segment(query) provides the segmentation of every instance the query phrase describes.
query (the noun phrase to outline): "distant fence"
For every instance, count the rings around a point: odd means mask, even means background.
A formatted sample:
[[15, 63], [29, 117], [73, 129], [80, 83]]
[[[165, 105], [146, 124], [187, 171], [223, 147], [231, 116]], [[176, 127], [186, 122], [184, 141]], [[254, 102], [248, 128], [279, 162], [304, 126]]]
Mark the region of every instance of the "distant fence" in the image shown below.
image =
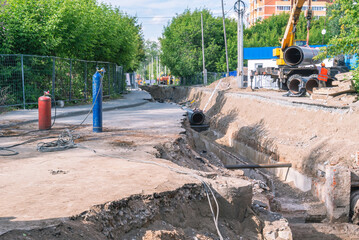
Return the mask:
[[[196, 74], [195, 74], [190, 77], [184, 78], [182, 84], [187, 85], [197, 85], [204, 84], [203, 78], [203, 74], [202, 73], [198, 73]], [[207, 75], [207, 85], [208, 85], [222, 78], [226, 77], [227, 72], [208, 72]], [[237, 71], [230, 71], [229, 74], [230, 77], [236, 77], [237, 75]], [[248, 84], [247, 79], [247, 75], [244, 75], [244, 86], [246, 87]]]
[[[203, 74], [202, 73], [198, 73], [188, 77], [184, 77], [182, 83], [182, 84], [187, 85], [197, 85], [204, 84]], [[218, 80], [224, 76], [222, 76], [223, 74], [221, 73], [211, 72], [207, 72], [207, 83], [208, 85]]]
[[103, 79], [103, 96], [106, 97], [122, 93], [125, 89], [125, 81], [123, 68], [114, 63], [97, 61], [89, 61], [45, 56], [0, 54], [0, 107], [5, 107], [16, 106], [25, 108], [30, 105], [37, 104], [38, 97], [43, 95], [43, 92], [49, 90], [56, 100], [62, 100], [66, 102], [81, 101], [87, 101], [92, 99], [92, 76], [96, 71], [96, 67], [101, 68], [105, 68], [106, 72]]

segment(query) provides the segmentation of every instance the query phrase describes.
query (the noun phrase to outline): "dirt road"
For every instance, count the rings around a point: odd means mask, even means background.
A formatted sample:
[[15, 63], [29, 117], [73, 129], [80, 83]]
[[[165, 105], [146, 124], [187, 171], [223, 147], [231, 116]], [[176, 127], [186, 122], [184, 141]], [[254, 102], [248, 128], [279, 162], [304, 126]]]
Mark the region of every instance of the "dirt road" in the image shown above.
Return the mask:
[[[164, 162], [164, 160], [155, 159], [155, 145], [177, 138], [181, 130], [181, 122], [183, 111], [177, 105], [149, 102], [145, 105], [129, 109], [116, 110], [104, 113], [104, 133], [92, 134], [92, 116], [85, 122], [85, 126], [74, 131], [82, 136], [78, 141], [82, 145], [94, 149], [99, 153], [105, 153], [119, 158], [102, 157], [89, 150], [78, 148], [60, 152], [41, 153], [36, 150], [36, 142], [14, 148], [21, 154], [10, 157], [1, 157], [0, 164], [0, 234], [13, 229], [30, 228], [60, 221], [64, 218], [79, 214], [94, 205], [127, 197], [134, 194], [146, 194], [177, 189], [186, 183], [199, 182], [191, 178], [180, 174], [176, 174], [165, 168], [149, 164], [130, 162], [126, 160], [149, 160], [154, 159], [158, 162]], [[80, 116], [58, 119], [53, 132], [60, 132], [55, 129], [79, 123], [85, 115]], [[0, 146], [4, 146], [34, 138], [38, 134], [32, 134], [27, 136], [0, 139]], [[37, 129], [36, 124], [24, 125], [20, 129]], [[146, 93], [140, 91], [138, 98], [151, 98]], [[12, 132], [20, 132], [13, 128]]]

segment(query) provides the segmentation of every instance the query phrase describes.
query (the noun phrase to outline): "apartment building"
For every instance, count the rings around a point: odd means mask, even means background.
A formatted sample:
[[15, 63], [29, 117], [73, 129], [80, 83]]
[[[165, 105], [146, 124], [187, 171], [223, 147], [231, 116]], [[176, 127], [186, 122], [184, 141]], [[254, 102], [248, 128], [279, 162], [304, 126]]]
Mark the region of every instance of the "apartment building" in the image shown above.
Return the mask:
[[[260, 21], [269, 17], [273, 15], [277, 15], [284, 12], [289, 12], [291, 9], [291, 1], [279, 0], [249, 0], [249, 10], [248, 21], [249, 25], [253, 25], [255, 22]], [[329, 3], [329, 0], [312, 0], [312, 7], [313, 13], [315, 17], [326, 16], [326, 3]], [[303, 11], [307, 10], [308, 6], [308, 1], [306, 1], [302, 9]]]

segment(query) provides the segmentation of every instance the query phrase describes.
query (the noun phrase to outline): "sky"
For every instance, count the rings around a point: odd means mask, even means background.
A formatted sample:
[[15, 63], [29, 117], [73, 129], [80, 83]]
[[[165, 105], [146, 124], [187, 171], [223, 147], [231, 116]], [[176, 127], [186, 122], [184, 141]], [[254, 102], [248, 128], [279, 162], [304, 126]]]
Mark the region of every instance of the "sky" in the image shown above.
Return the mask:
[[[162, 35], [163, 27], [167, 25], [170, 20], [178, 14], [183, 13], [185, 9], [192, 9], [190, 10], [205, 8], [210, 9], [215, 16], [222, 16], [221, 0], [146, 0], [99, 0], [99, 2], [110, 4], [114, 6], [120, 7], [121, 10], [132, 16], [137, 16], [139, 21], [142, 25], [145, 40], [156, 41]], [[226, 17], [236, 17], [236, 14], [233, 9], [234, 4], [237, 0], [224, 0], [224, 10], [226, 14]]]

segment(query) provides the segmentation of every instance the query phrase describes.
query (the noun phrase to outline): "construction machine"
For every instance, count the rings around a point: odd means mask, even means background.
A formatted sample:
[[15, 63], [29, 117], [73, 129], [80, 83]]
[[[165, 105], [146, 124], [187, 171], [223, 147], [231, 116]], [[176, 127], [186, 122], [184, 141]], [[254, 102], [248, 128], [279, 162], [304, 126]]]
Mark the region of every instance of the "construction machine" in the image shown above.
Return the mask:
[[[295, 40], [296, 27], [304, 4], [306, 0], [291, 0], [291, 11], [284, 35], [282, 39], [280, 48], [273, 49], [273, 56], [277, 57], [276, 62], [279, 68], [268, 68], [260, 70], [266, 74], [264, 75], [271, 75], [273, 81], [277, 81], [279, 87], [283, 89], [288, 90], [295, 94], [303, 94], [301, 90], [308, 87], [309, 93], [314, 87], [318, 87], [318, 83], [317, 76], [320, 69], [314, 64], [317, 64], [321, 61], [312, 59], [319, 54], [319, 48], [313, 48], [309, 46], [309, 36], [310, 24], [313, 17], [312, 6], [312, 0], [308, 0], [308, 8], [306, 11], [305, 17], [307, 20], [307, 37], [306, 41], [300, 40]], [[332, 67], [328, 68], [329, 78], [327, 84], [329, 87], [335, 75], [340, 72], [344, 72], [348, 71], [347, 67], [336, 64]]]
[[166, 75], [165, 75], [162, 71], [159, 78], [157, 78], [157, 81], [158, 85], [170, 85], [174, 84], [174, 77], [170, 75], [172, 74]]

